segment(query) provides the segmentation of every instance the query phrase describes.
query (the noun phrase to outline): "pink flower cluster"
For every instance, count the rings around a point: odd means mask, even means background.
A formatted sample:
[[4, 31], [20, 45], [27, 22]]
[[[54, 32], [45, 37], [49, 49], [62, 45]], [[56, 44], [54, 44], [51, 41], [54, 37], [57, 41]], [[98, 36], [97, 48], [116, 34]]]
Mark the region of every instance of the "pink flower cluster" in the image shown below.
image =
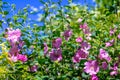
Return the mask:
[[88, 57], [89, 52], [88, 51], [90, 48], [91, 47], [89, 43], [85, 42], [82, 42], [80, 45], [81, 48], [77, 50], [77, 51], [72, 59], [73, 62], [76, 63], [80, 62], [80, 60], [85, 59]]
[[24, 41], [20, 40], [21, 32], [19, 29], [14, 30], [10, 28], [8, 28], [6, 33], [7, 37], [6, 39], [9, 41], [11, 47], [9, 53], [10, 59], [14, 62], [18, 61], [19, 60], [23, 62], [26, 62], [27, 60], [27, 56], [23, 54], [20, 54], [20, 49], [21, 51], [23, 44], [24, 46]]
[[53, 47], [51, 51], [50, 53], [49, 51], [50, 57], [50, 59], [53, 61], [61, 61], [62, 59], [62, 49], [61, 51], [60, 47], [62, 43], [62, 39], [60, 38], [56, 38], [56, 39], [52, 41], [52, 47]]

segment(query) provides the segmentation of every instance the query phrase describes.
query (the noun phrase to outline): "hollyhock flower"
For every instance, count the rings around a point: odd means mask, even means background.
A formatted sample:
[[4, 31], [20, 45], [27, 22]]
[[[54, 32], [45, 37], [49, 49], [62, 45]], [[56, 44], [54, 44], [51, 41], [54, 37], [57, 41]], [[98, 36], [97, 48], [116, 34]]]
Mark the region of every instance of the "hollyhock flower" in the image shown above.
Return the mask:
[[36, 65], [34, 65], [30, 67], [30, 71], [32, 72], [36, 72], [38, 68], [38, 66]]
[[92, 60], [85, 62], [84, 66], [85, 64], [84, 71], [87, 73], [89, 73], [89, 75], [94, 75], [98, 73], [99, 72], [99, 68], [98, 63], [96, 60]]
[[117, 37], [118, 37], [119, 40], [120, 38], [120, 34], [119, 33]]
[[104, 49], [100, 49], [99, 56], [98, 56], [101, 60], [104, 59], [108, 61], [109, 63], [111, 60], [111, 58], [108, 54]]
[[64, 36], [66, 41], [68, 41], [70, 38], [72, 34], [72, 30], [66, 30], [63, 35]]
[[108, 65], [106, 62], [102, 62], [102, 67], [104, 70], [107, 69]]
[[52, 46], [55, 48], [60, 48], [60, 47], [62, 43], [62, 39], [60, 38], [58, 38], [52, 41]]
[[18, 41], [21, 35], [21, 31], [19, 29], [13, 30], [8, 28], [7, 30], [9, 31], [6, 32], [7, 36], [7, 40], [13, 42], [14, 43]]
[[44, 43], [44, 52], [45, 56], [48, 51], [48, 47], [46, 43]]
[[81, 43], [81, 48], [87, 50], [88, 50], [92, 47], [91, 46], [87, 41], [86, 43], [85, 41]]
[[60, 48], [56, 49], [52, 49], [52, 51], [50, 53], [50, 59], [53, 61], [61, 61], [62, 59], [62, 52]]
[[26, 62], [28, 60], [26, 55], [20, 54], [17, 55], [18, 60], [23, 61], [21, 62]]
[[116, 28], [111, 28], [109, 34], [110, 32], [110, 36], [111, 36], [116, 32]]
[[76, 42], [82, 42], [84, 40], [80, 37], [79, 36], [76, 40]]
[[97, 76], [95, 75], [91, 75], [91, 76], [90, 80], [99, 80]]

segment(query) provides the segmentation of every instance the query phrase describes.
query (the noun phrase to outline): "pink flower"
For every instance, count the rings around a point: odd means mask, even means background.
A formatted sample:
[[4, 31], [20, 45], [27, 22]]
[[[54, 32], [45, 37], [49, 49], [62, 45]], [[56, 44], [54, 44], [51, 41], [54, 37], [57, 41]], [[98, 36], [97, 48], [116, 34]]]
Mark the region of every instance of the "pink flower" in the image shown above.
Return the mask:
[[85, 24], [80, 25], [80, 27], [83, 31], [83, 29], [87, 29], [88, 28], [87, 23], [83, 23]]
[[8, 37], [7, 36], [7, 40], [8, 40], [14, 43], [18, 41], [21, 35], [21, 31], [18, 29], [14, 30], [9, 28], [7, 29], [8, 31], [6, 33]]
[[79, 36], [76, 40], [76, 42], [82, 42], [84, 40], [80, 37]]
[[52, 46], [55, 48], [60, 48], [60, 47], [62, 43], [62, 39], [60, 38], [58, 38], [52, 41]]
[[117, 72], [118, 68], [118, 63], [115, 63], [113, 67], [110, 67], [110, 69], [115, 71], [116, 70]]
[[120, 34], [119, 33], [117, 37], [118, 37], [119, 40], [120, 38]]
[[91, 76], [90, 80], [99, 80], [97, 76], [95, 75], [91, 75]]
[[102, 62], [102, 67], [105, 71], [107, 69], [108, 65], [106, 62]]
[[116, 28], [111, 28], [110, 31], [110, 36], [111, 36], [116, 32]]
[[80, 61], [80, 57], [78, 56], [74, 56], [72, 59], [73, 62], [75, 63], [79, 63]]
[[66, 30], [63, 35], [64, 36], [66, 41], [68, 41], [70, 38], [72, 34], [72, 30]]
[[50, 53], [50, 59], [53, 61], [61, 61], [62, 59], [62, 52], [60, 48], [56, 49], [52, 49], [52, 51]]
[[91, 47], [91, 45], [87, 42], [82, 42], [81, 44], [81, 48], [85, 50], [89, 50]]
[[46, 43], [44, 43], [44, 54], [45, 56], [48, 51], [48, 47]]
[[72, 59], [73, 62], [76, 63], [80, 62], [80, 60], [85, 59], [87, 58], [88, 54], [89, 53], [85, 52], [81, 49], [82, 50], [78, 50]]
[[99, 68], [98, 63], [96, 60], [92, 60], [85, 62], [84, 66], [85, 64], [84, 71], [87, 73], [89, 73], [89, 75], [94, 75], [98, 73], [99, 72]]
[[113, 76], [118, 74], [118, 71], [113, 71], [109, 73], [111, 74], [109, 75]]
[[80, 17], [77, 21], [78, 23], [82, 22], [82, 19]]
[[111, 60], [111, 58], [108, 54], [104, 49], [100, 49], [99, 56], [98, 56], [101, 60], [104, 59], [108, 61], [109, 63]]
[[11, 61], [15, 62], [19, 61], [18, 60], [17, 56], [11, 56], [10, 59]]
[[113, 45], [115, 40], [114, 39], [110, 40], [110, 41], [105, 43], [105, 46], [108, 47], [112, 46]]
[[18, 60], [23, 61], [21, 62], [26, 62], [28, 60], [26, 55], [20, 54], [17, 55]]
[[34, 66], [30, 67], [30, 71], [32, 72], [36, 72], [38, 68], [38, 66], [36, 65], [32, 65]]

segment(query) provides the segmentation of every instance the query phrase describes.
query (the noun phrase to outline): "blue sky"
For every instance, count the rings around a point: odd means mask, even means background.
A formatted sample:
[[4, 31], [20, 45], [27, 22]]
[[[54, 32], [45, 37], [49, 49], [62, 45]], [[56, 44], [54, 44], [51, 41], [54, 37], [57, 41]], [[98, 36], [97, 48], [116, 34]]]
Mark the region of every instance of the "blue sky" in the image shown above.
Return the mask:
[[[17, 9], [23, 8], [24, 7], [28, 4], [33, 5], [31, 6], [38, 7], [43, 5], [38, 1], [40, 0], [2, 0], [11, 4], [15, 4]], [[96, 4], [92, 1], [94, 0], [77, 0], [73, 0], [73, 2], [77, 3], [81, 3], [79, 4], [84, 5], [85, 4], [85, 1], [86, 1], [87, 4], [90, 5], [94, 5]], [[67, 0], [63, 0], [62, 3], [63, 4], [67, 4]], [[54, 1], [59, 1], [57, 0], [51, 0]], [[43, 0], [46, 1], [48, 0]]]

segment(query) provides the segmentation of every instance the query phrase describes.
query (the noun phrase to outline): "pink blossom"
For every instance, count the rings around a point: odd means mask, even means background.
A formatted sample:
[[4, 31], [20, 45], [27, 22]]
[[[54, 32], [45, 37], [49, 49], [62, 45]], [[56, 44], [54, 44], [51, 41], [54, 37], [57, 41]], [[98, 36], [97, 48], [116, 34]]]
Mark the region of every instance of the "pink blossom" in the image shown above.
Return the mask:
[[26, 55], [20, 54], [17, 55], [18, 60], [23, 61], [21, 62], [26, 62], [28, 60]]
[[66, 30], [63, 35], [64, 36], [66, 41], [68, 41], [70, 38], [72, 34], [72, 30]]
[[87, 29], [88, 28], [87, 23], [83, 23], [85, 24], [80, 25], [80, 27], [83, 31], [83, 29]]
[[118, 37], [119, 40], [120, 38], [120, 34], [119, 33], [117, 37]]
[[52, 49], [52, 51], [50, 53], [50, 59], [53, 61], [61, 61], [62, 59], [62, 52], [60, 48], [56, 49]]
[[86, 59], [88, 55], [89, 54], [85, 52], [81, 49], [77, 50], [77, 51], [73, 58], [72, 59], [73, 62], [76, 63], [80, 62], [80, 60], [85, 59]]
[[7, 30], [9, 31], [6, 32], [7, 36], [7, 40], [8, 40], [14, 43], [18, 41], [21, 35], [21, 31], [18, 29], [14, 30], [9, 28]]
[[82, 19], [80, 17], [77, 21], [78, 23], [82, 22]]
[[81, 48], [87, 50], [88, 50], [92, 47], [91, 46], [87, 41], [86, 43], [85, 41], [81, 43]]
[[62, 39], [60, 38], [58, 38], [52, 41], [52, 46], [55, 48], [60, 48], [60, 47], [62, 43]]
[[113, 71], [109, 73], [111, 74], [109, 75], [113, 76], [118, 74], [118, 71]]
[[102, 62], [102, 67], [105, 71], [107, 69], [108, 65], [106, 62]]
[[113, 76], [118, 74], [118, 67], [119, 63], [114, 63], [114, 66], [109, 68], [114, 71], [110, 72], [110, 75]]
[[79, 36], [76, 40], [76, 42], [82, 42], [84, 40], [80, 37]]
[[89, 75], [94, 75], [98, 73], [99, 72], [99, 68], [98, 63], [96, 60], [92, 60], [85, 62], [84, 66], [85, 64], [84, 71], [87, 73], [89, 73]]
[[10, 59], [11, 61], [15, 62], [19, 61], [18, 60], [17, 56], [11, 56]]
[[90, 80], [99, 80], [99, 78], [95, 75], [91, 75], [91, 76]]
[[111, 60], [111, 58], [108, 54], [104, 49], [100, 49], [99, 56], [98, 56], [101, 60], [104, 59], [108, 61], [109, 63]]
[[114, 44], [115, 40], [114, 39], [110, 40], [110, 41], [105, 43], [105, 46], [108, 47], [112, 46]]
[[109, 34], [110, 32], [110, 36], [111, 36], [116, 32], [116, 28], [111, 28]]

